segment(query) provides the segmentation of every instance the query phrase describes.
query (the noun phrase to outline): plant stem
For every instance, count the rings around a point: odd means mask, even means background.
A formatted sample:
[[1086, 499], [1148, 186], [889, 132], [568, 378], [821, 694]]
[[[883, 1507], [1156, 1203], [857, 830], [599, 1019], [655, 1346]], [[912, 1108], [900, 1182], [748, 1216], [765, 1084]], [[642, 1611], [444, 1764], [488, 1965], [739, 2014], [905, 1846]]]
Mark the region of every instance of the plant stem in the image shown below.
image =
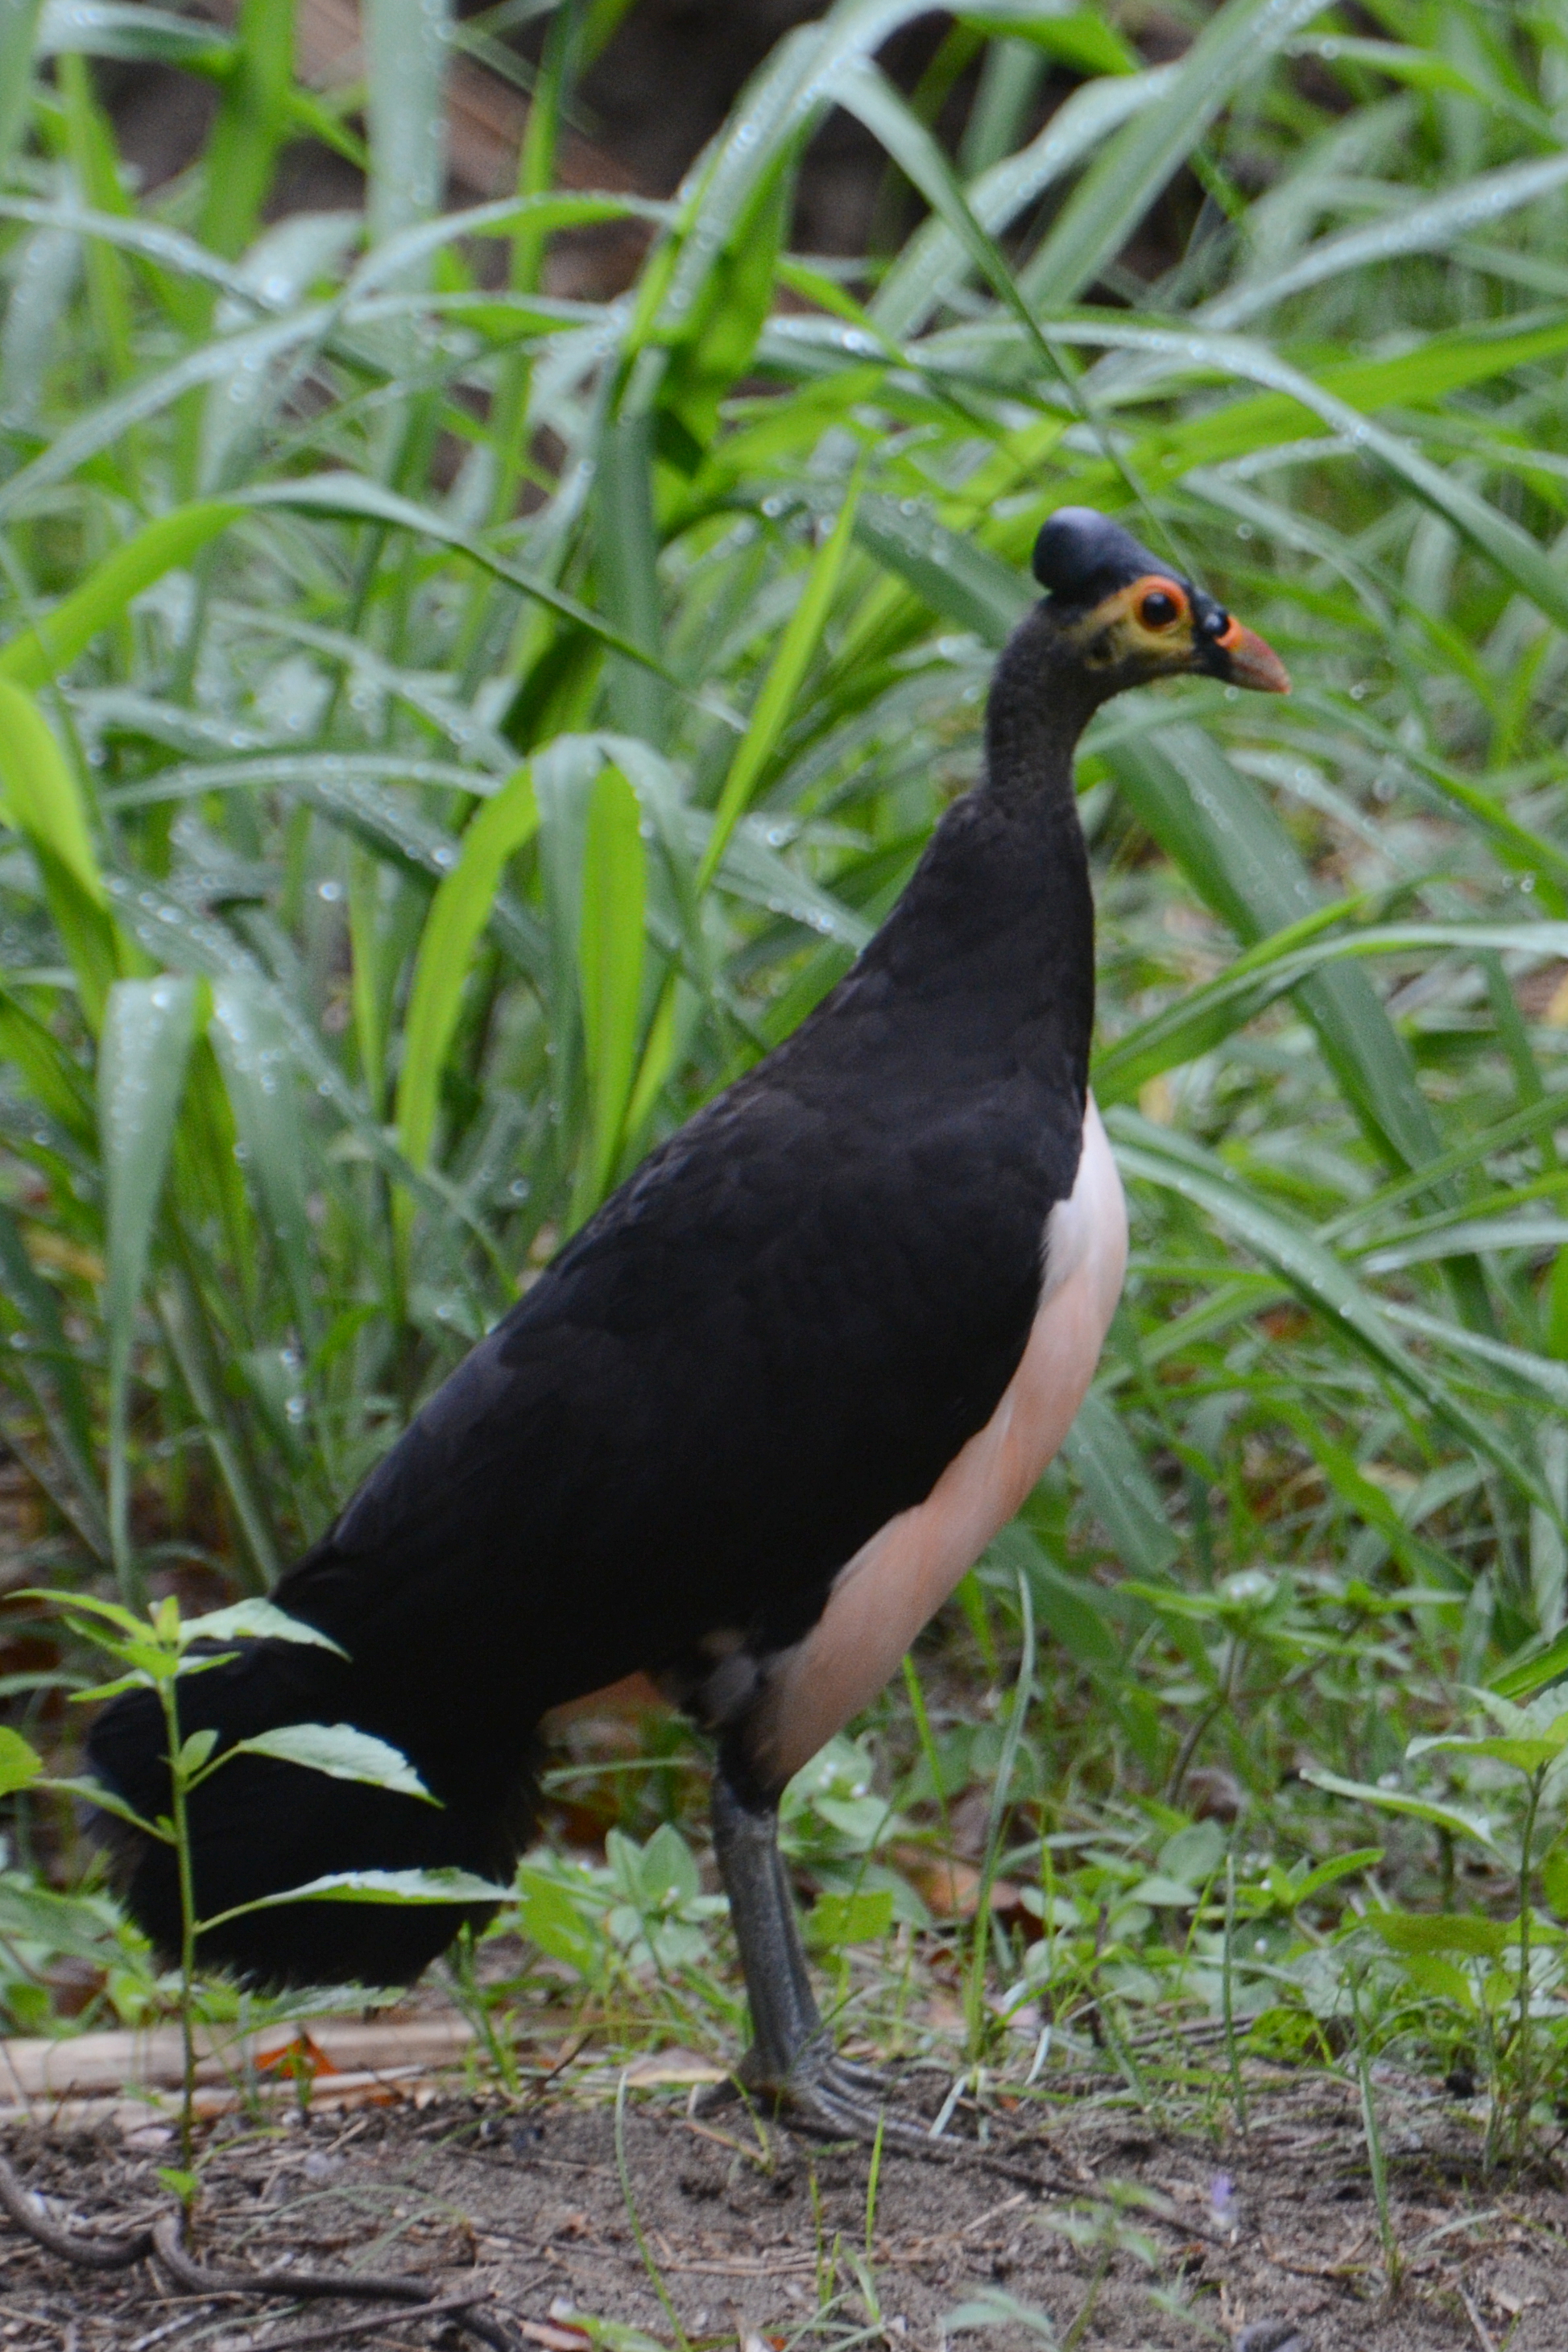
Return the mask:
[[1235, 2030], [1233, 1993], [1233, 1958], [1235, 1918], [1235, 1861], [1233, 1849], [1227, 1853], [1225, 1880], [1226, 1895], [1222, 1965], [1222, 1992], [1223, 2018], [1228, 2063], [1236, 2119], [1244, 2138], [1249, 2136], [1249, 2126]]
[[1358, 2084], [1364, 2129], [1377, 2214], [1389, 2298], [1397, 2296], [1402, 2281], [1402, 2258], [1390, 2211], [1386, 2168], [1375, 2108], [1370, 2058], [1361, 2006], [1359, 1982], [1353, 1975], [1349, 1981], [1354, 2026]]
[[986, 1963], [991, 1919], [990, 1897], [998, 1865], [1002, 1833], [1016, 1761], [1032, 1696], [1036, 1647], [1032, 1600], [1027, 1580], [1020, 1571], [1018, 1578], [1022, 1637], [1019, 1674], [990, 1802], [986, 1843], [978, 1889], [966, 2003], [969, 2055], [977, 2059], [982, 2055], [982, 2016]]
[[179, 2009], [183, 2053], [180, 2133], [183, 2170], [193, 2169], [194, 2096], [196, 2061], [193, 2030], [196, 1919], [188, 1822], [186, 1778], [181, 1758], [182, 1745], [175, 1680], [161, 1681], [159, 1693], [166, 1725], [171, 1787], [171, 1816], [177, 1868], [181, 1917]]
[[618, 2083], [614, 2112], [614, 2150], [623, 2203], [643, 2267], [670, 2323], [678, 2352], [690, 2352], [689, 2341], [661, 2272], [645, 2238], [632, 2193], [625, 2144], [625, 2107], [626, 2074], [623, 2070]]
[[1533, 2037], [1531, 2010], [1531, 1885], [1535, 1825], [1545, 1774], [1543, 1767], [1531, 1773], [1521, 1841], [1518, 1894], [1519, 1909], [1518, 2053], [1514, 2102], [1514, 2152], [1516, 2159], [1522, 2157], [1533, 2097]]

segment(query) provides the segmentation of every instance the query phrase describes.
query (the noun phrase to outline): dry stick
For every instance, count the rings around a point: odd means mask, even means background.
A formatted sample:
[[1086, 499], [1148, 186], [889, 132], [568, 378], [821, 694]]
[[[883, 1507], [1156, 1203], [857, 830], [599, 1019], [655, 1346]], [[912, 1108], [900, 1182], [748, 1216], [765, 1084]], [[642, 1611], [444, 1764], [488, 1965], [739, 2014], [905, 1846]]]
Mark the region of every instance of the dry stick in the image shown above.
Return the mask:
[[277, 2295], [293, 2300], [334, 2297], [388, 2300], [428, 2313], [437, 2308], [452, 2316], [458, 2326], [501, 2352], [517, 2352], [517, 2339], [500, 2320], [483, 2316], [471, 2308], [477, 2295], [438, 2304], [434, 2288], [406, 2274], [322, 2273], [290, 2269], [253, 2273], [221, 2273], [196, 2263], [181, 2244], [181, 2216], [165, 2214], [150, 2229], [119, 2240], [98, 2240], [55, 2223], [43, 2214], [7, 2162], [0, 2157], [0, 2206], [22, 2231], [60, 2260], [98, 2271], [124, 2270], [153, 2254], [178, 2285], [195, 2295]]
[[153, 2250], [152, 2231], [144, 2230], [129, 2238], [114, 2240], [89, 2238], [51, 2222], [39, 2210], [8, 2163], [0, 2158], [0, 2206], [19, 2229], [61, 2260], [103, 2272], [127, 2268], [144, 2259]]
[[[428, 2309], [436, 2299], [433, 2290], [422, 2282], [405, 2274], [319, 2273], [286, 2269], [263, 2273], [220, 2272], [194, 2262], [180, 2242], [181, 2217], [169, 2213], [153, 2225], [152, 2246], [158, 2261], [180, 2286], [193, 2294], [264, 2294], [300, 2300], [310, 2298], [389, 2299], [412, 2308]], [[455, 2325], [502, 2352], [517, 2352], [517, 2340], [504, 2323], [483, 2316], [466, 2305], [452, 2313]]]
[[152, 2252], [177, 2284], [187, 2292], [199, 2294], [248, 2294], [298, 2298], [338, 2296], [359, 2300], [387, 2299], [412, 2305], [432, 2301], [434, 2292], [424, 2282], [406, 2274], [378, 2274], [364, 2273], [313, 2273], [286, 2268], [267, 2272], [220, 2272], [196, 2262], [182, 2244], [180, 2218], [172, 2213], [161, 2217], [152, 2231]]
[[[329, 2347], [370, 2334], [391, 2324], [391, 2314], [374, 2314], [353, 2319], [341, 2320], [329, 2326], [260, 2338], [253, 2352], [305, 2352], [305, 2347]], [[482, 2295], [474, 2294], [450, 2297], [423, 2305], [416, 2315], [422, 2320], [466, 2313]]]

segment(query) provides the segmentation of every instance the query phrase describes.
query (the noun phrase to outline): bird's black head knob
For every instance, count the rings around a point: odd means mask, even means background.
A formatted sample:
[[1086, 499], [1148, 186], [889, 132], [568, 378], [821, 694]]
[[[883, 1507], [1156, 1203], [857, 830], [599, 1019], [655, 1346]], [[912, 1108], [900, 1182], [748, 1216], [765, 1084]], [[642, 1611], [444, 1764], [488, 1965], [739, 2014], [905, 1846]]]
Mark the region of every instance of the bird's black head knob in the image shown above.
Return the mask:
[[1087, 610], [1136, 580], [1166, 569], [1126, 529], [1088, 507], [1065, 507], [1051, 514], [1037, 538], [1032, 566], [1037, 581], [1061, 607]]
[[1099, 677], [1102, 694], [1162, 677], [1196, 673], [1268, 691], [1289, 691], [1289, 677], [1272, 650], [1182, 572], [1163, 562], [1121, 525], [1088, 508], [1065, 507], [1051, 515], [1038, 536], [1033, 557], [1034, 574], [1048, 594], [1060, 638], [1087, 671]]

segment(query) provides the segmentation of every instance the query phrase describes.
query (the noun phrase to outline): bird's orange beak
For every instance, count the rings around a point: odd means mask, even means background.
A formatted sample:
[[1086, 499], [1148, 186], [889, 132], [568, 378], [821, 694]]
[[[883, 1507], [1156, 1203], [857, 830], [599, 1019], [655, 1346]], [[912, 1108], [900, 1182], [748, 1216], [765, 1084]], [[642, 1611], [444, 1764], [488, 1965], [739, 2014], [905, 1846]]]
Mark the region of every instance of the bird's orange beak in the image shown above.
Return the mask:
[[1281, 661], [1264, 639], [1232, 616], [1225, 632], [1212, 642], [1228, 657], [1228, 682], [1256, 690], [1283, 694], [1291, 692], [1291, 678]]

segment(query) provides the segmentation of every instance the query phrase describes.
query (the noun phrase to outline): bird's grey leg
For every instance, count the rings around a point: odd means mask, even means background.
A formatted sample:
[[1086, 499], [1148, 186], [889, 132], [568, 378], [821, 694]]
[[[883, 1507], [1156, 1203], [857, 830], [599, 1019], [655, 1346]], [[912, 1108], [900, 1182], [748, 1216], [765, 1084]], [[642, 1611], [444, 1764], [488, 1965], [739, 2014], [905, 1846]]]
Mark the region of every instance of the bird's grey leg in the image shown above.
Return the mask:
[[747, 2081], [761, 2091], [782, 2087], [799, 2058], [827, 2039], [810, 1982], [793, 1901], [779, 1848], [777, 1806], [748, 1806], [737, 1796], [722, 1769], [716, 1776], [711, 1806], [716, 1855], [727, 1893], [750, 2004], [754, 2042], [744, 2069]]
[[728, 1899], [751, 2011], [753, 2042], [736, 2076], [743, 2087], [798, 2123], [844, 2137], [874, 2134], [883, 2103], [875, 2074], [836, 2057], [812, 1993], [790, 1889], [779, 1847], [777, 1805], [745, 1801], [720, 1768], [715, 1779], [711, 1811], [716, 1854]]

